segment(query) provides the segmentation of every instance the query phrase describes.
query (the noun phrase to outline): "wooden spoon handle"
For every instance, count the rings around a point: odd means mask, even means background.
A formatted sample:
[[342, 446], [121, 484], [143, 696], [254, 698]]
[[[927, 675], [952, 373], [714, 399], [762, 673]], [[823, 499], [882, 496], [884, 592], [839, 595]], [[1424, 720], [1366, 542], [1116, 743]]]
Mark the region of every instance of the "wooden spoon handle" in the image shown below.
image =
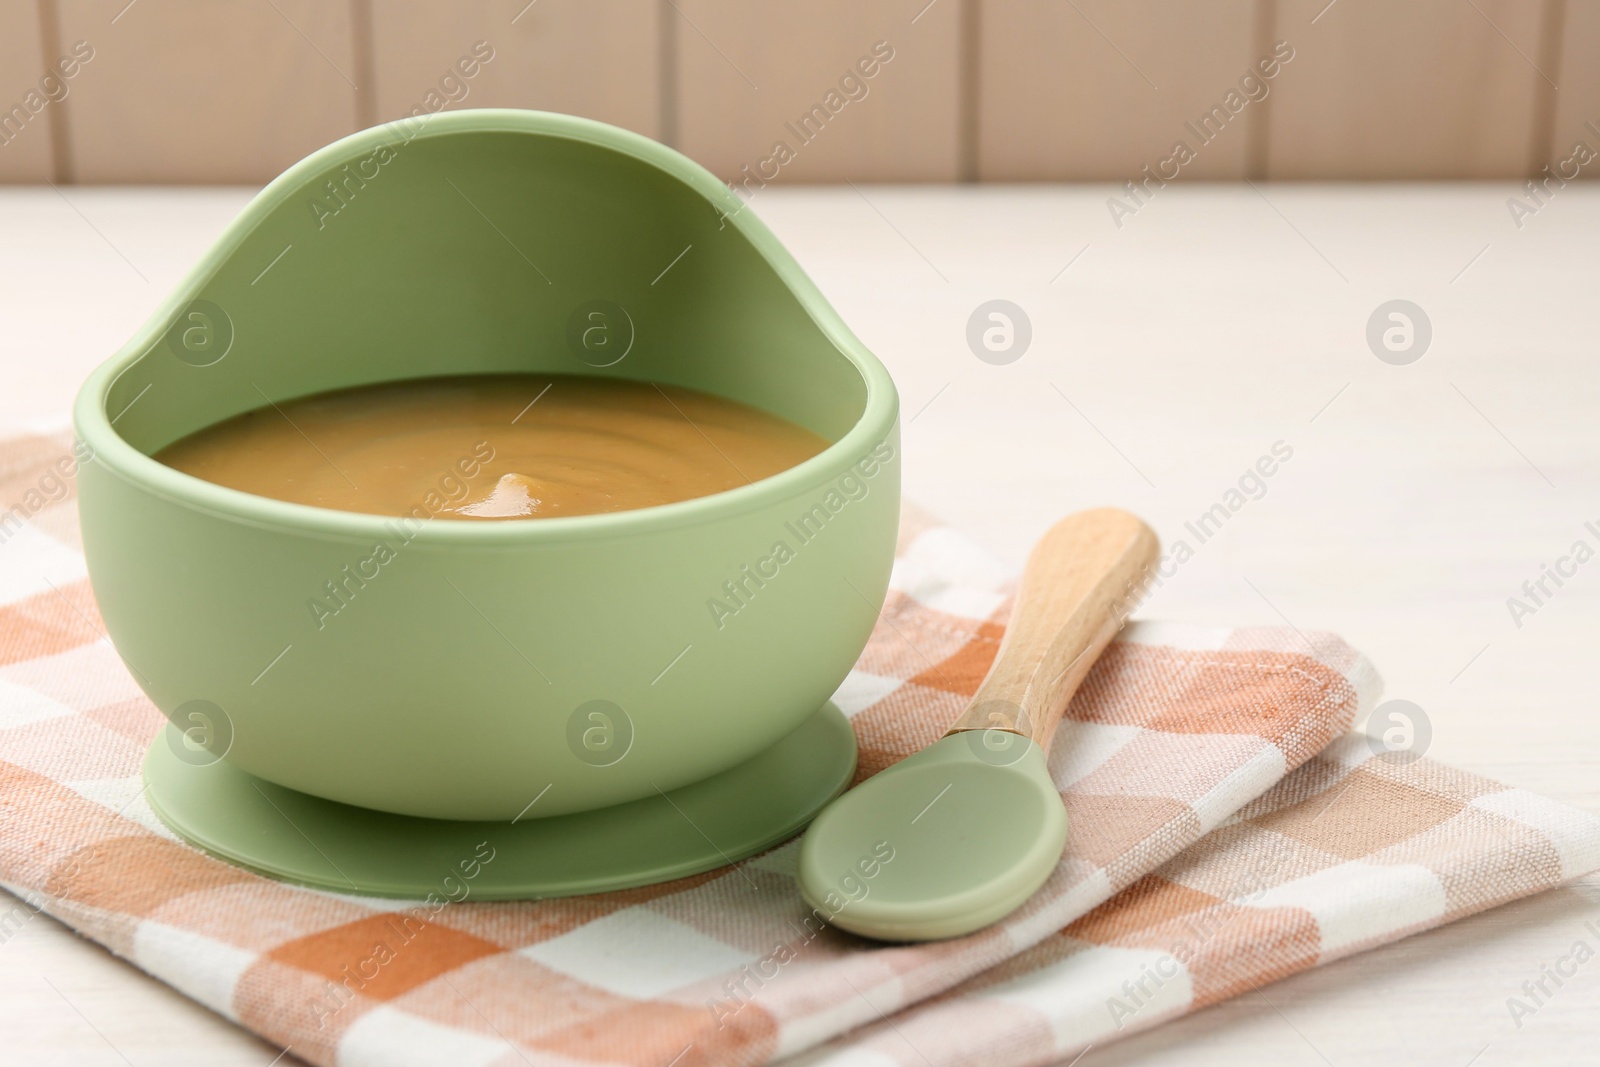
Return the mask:
[[1051, 737], [1070, 700], [1098, 656], [1122, 626], [1142, 580], [1158, 557], [1158, 537], [1137, 516], [1109, 507], [1076, 513], [1055, 524], [1032, 550], [1015, 599], [1013, 614], [995, 660], [972, 701], [949, 732], [997, 729], [1023, 734], [1048, 751]]

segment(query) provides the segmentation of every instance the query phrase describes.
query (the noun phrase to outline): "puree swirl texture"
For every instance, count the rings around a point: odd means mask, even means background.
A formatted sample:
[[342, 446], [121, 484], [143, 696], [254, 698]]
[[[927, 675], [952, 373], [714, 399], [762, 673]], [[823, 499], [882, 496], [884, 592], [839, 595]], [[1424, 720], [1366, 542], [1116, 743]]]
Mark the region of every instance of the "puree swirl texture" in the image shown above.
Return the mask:
[[748, 405], [689, 389], [600, 377], [519, 374], [440, 377], [379, 384], [319, 394], [250, 411], [185, 437], [157, 453], [154, 458], [180, 471], [230, 488], [294, 503], [372, 514], [490, 521], [623, 511], [680, 501], [732, 489], [795, 466], [825, 449], [829, 441], [793, 423]]

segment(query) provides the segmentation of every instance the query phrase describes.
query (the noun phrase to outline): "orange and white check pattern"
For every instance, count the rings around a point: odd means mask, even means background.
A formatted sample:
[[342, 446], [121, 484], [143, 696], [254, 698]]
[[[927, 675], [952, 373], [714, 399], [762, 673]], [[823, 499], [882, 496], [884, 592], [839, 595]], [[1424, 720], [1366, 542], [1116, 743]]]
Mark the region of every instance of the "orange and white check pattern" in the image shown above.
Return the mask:
[[[1379, 680], [1363, 658], [1332, 635], [1135, 623], [1102, 657], [1068, 711], [1050, 765], [1072, 819], [1071, 845], [1046, 887], [1008, 920], [966, 938], [934, 944], [886, 947], [812, 925], [793, 884], [794, 842], [724, 869], [648, 888], [546, 902], [457, 902], [441, 908], [316, 891], [278, 883], [211, 858], [176, 839], [150, 811], [138, 776], [143, 751], [163, 723], [105, 639], [81, 557], [70, 480], [49, 477], [71, 440], [46, 434], [0, 442], [0, 654], [0, 885], [42, 909], [203, 1004], [316, 1064], [538, 1065], [760, 1063], [800, 1053], [854, 1063], [1043, 1063], [1301, 969], [1532, 892], [1600, 866], [1600, 821], [1554, 802], [1433, 764], [1375, 762], [1346, 728], [1377, 699]], [[867, 649], [834, 700], [853, 720], [864, 778], [936, 739], [979, 685], [1004, 631], [1010, 577], [966, 540], [907, 509], [889, 599]]]

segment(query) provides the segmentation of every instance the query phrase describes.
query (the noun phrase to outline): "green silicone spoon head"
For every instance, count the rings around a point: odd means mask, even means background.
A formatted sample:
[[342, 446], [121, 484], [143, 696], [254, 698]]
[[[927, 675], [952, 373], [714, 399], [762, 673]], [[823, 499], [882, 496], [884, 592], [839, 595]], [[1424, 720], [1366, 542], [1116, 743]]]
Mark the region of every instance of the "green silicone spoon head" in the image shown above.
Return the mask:
[[951, 734], [881, 773], [840, 798], [813, 822], [800, 848], [798, 880], [802, 895], [824, 920], [839, 928], [880, 940], [927, 940], [965, 935], [993, 923], [1018, 907], [1044, 883], [1059, 861], [1067, 840], [1067, 817], [1040, 746], [1022, 735], [1002, 730], [972, 730]]

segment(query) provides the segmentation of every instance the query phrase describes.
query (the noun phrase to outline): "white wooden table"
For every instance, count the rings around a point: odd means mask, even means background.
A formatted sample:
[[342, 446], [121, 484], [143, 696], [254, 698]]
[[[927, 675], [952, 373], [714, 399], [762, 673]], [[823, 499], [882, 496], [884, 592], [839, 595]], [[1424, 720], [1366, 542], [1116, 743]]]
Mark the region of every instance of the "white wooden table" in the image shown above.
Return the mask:
[[[1146, 616], [1294, 626], [1339, 631], [1376, 661], [1392, 695], [1416, 701], [1432, 720], [1432, 756], [1600, 812], [1600, 704], [1595, 677], [1600, 561], [1582, 569], [1518, 628], [1505, 602], [1578, 539], [1600, 515], [1600, 374], [1595, 324], [1600, 273], [1600, 189], [1568, 186], [1518, 230], [1504, 204], [1512, 186], [1168, 186], [1116, 229], [1102, 187], [765, 189], [754, 204], [895, 377], [904, 403], [906, 493], [1019, 565], [1031, 541], [1053, 518], [1079, 507], [1114, 503], [1142, 513], [1170, 544], [1278, 440], [1294, 457], [1144, 608]], [[1600, 961], [1589, 964], [1534, 1016], [1515, 1026], [1505, 1000], [1575, 942], [1600, 915], [1600, 877], [1294, 978], [1130, 1040], [1091, 1050], [1081, 1064], [1346, 1064], [1394, 1062], [1452, 1067], [1594, 1062], [1600, 1029]], [[0, 429], [62, 424], [78, 381], [132, 332], [248, 198], [247, 190], [43, 190], [0, 191]], [[268, 1064], [277, 1052], [41, 916], [0, 948], [0, 1061], [31, 1064]], [[1364, 339], [1369, 315], [1389, 299], [1413, 300], [1432, 321], [1431, 347], [1410, 366], [1380, 362]], [[969, 315], [996, 297], [1020, 305], [1032, 323], [1031, 347], [1009, 365], [981, 362], [965, 341]]]

